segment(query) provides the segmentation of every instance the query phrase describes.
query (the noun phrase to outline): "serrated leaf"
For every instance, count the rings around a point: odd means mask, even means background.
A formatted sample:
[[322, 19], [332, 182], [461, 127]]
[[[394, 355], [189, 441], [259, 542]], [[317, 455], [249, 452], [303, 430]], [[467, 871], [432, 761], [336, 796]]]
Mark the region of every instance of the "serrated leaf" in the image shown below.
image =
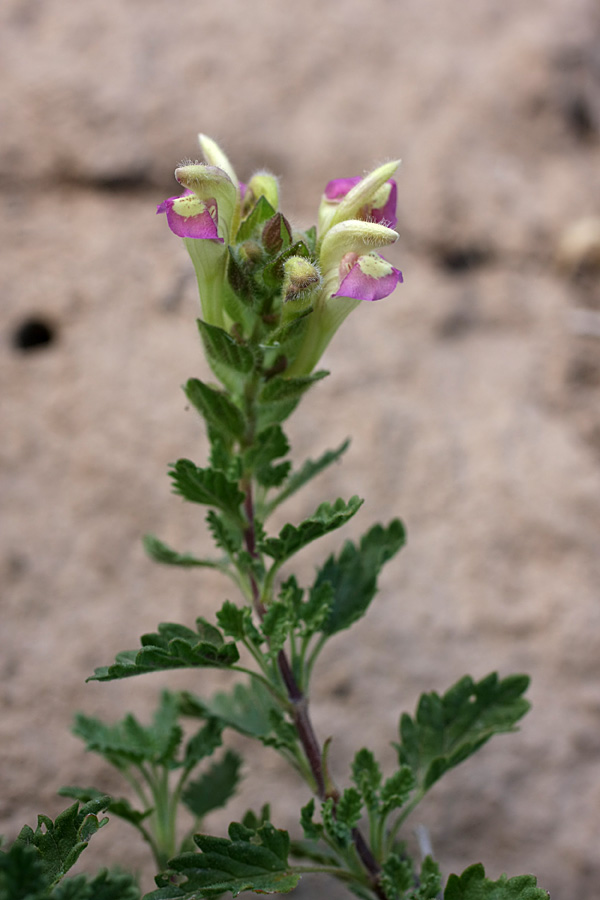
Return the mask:
[[395, 853], [390, 853], [387, 857], [382, 865], [381, 870], [380, 881], [388, 900], [402, 900], [405, 896], [405, 892], [410, 889], [414, 882], [412, 866], [409, 860], [401, 857]]
[[87, 750], [99, 753], [121, 768], [126, 767], [128, 763], [140, 764], [144, 762], [150, 762], [154, 764], [174, 764], [174, 758], [182, 737], [182, 730], [177, 721], [178, 715], [177, 697], [164, 690], [159, 705], [155, 713], [153, 724], [149, 726], [142, 726], [133, 715], [129, 714], [121, 721], [113, 725], [109, 725], [94, 717], [86, 716], [80, 713], [75, 716], [73, 733], [84, 740]]
[[206, 517], [206, 522], [208, 527], [217, 546], [224, 550], [227, 555], [231, 558], [235, 556], [242, 546], [242, 532], [241, 528], [231, 524], [231, 522], [218, 514], [213, 510], [209, 510]]
[[314, 384], [326, 376], [329, 372], [319, 371], [310, 375], [293, 378], [286, 378], [282, 376], [276, 376], [269, 380], [260, 393], [257, 416], [258, 422], [258, 430], [261, 431], [270, 424], [283, 422], [293, 411], [299, 402], [303, 394]]
[[410, 767], [421, 789], [426, 791], [449, 769], [457, 765], [475, 752], [494, 735], [515, 730], [515, 723], [529, 710], [529, 703], [522, 696], [529, 683], [528, 676], [516, 675], [500, 680], [496, 672], [476, 683], [468, 675], [461, 679], [442, 696], [434, 692], [422, 695], [414, 718], [405, 713], [400, 720], [400, 744], [396, 745], [400, 763]]
[[267, 609], [261, 624], [262, 632], [269, 641], [269, 652], [276, 655], [283, 647], [287, 638], [293, 627], [293, 613], [288, 605], [280, 601], [273, 601]]
[[209, 717], [206, 723], [189, 740], [186, 744], [184, 756], [184, 761], [186, 768], [191, 769], [195, 766], [203, 759], [212, 754], [222, 743], [222, 737], [223, 725], [220, 720], [213, 717]]
[[385, 781], [380, 791], [381, 810], [382, 816], [386, 817], [392, 810], [401, 808], [406, 803], [416, 786], [416, 782], [411, 769], [409, 766], [403, 766]]
[[109, 820], [105, 818], [99, 820], [97, 814], [108, 807], [110, 800], [109, 796], [103, 795], [82, 805], [78, 801], [58, 815], [54, 823], [48, 816], [38, 815], [38, 823], [35, 831], [28, 826], [23, 827], [17, 838], [16, 843], [35, 848], [46, 879], [49, 885], [55, 885], [75, 863], [89, 842], [90, 838]]
[[187, 783], [182, 795], [182, 801], [193, 814], [200, 819], [213, 810], [223, 807], [234, 794], [240, 779], [241, 759], [234, 751], [228, 749], [222, 759], [213, 763], [209, 769], [198, 778], [193, 781]]
[[444, 893], [444, 900], [548, 900], [549, 894], [544, 890], [537, 887], [537, 879], [531, 875], [516, 876], [509, 879], [504, 875], [494, 882], [486, 878], [484, 868], [481, 864], [475, 864], [466, 869], [460, 876], [453, 874], [449, 877]]
[[[158, 878], [159, 890], [148, 894], [144, 900], [175, 900], [195, 900], [199, 897], [212, 897], [230, 890], [235, 898], [243, 891], [249, 890], [262, 893], [286, 893], [296, 886], [300, 877], [288, 864], [289, 838], [287, 832], [277, 830], [268, 822], [255, 831], [233, 822], [229, 829], [230, 839], [196, 835], [194, 839], [200, 852], [184, 854], [171, 860], [168, 872]], [[168, 884], [172, 874], [185, 877], [186, 882], [175, 887]]]
[[358, 547], [351, 541], [346, 542], [338, 558], [331, 556], [317, 573], [313, 590], [328, 581], [332, 586], [334, 594], [331, 609], [323, 628], [323, 633], [329, 636], [349, 627], [365, 614], [377, 590], [377, 579], [382, 566], [395, 555], [405, 543], [405, 531], [401, 522], [395, 518], [386, 528], [380, 525], [373, 526], [363, 537]]
[[184, 626], [163, 622], [158, 628], [158, 633], [143, 635], [141, 641], [143, 646], [140, 650], [126, 651], [118, 655], [114, 664], [110, 666], [97, 668], [94, 675], [86, 680], [107, 681], [153, 672], [179, 668], [227, 668], [235, 664], [239, 658], [239, 654], [234, 643], [225, 643], [219, 631], [202, 620], [197, 619], [197, 632]]
[[291, 474], [283, 489], [269, 504], [267, 508], [268, 513], [272, 512], [278, 505], [302, 487], [313, 478], [339, 459], [348, 448], [351, 440], [347, 439], [337, 448], [331, 451], [327, 451], [315, 460], [306, 460], [299, 470]]
[[275, 702], [265, 687], [254, 678], [246, 684], [236, 684], [231, 692], [219, 692], [208, 700], [201, 699], [187, 692], [180, 695], [180, 710], [183, 716], [215, 716], [227, 726], [241, 733], [261, 740], [272, 732], [270, 713], [277, 709]]
[[290, 449], [288, 440], [279, 424], [273, 424], [264, 429], [257, 437], [254, 445], [245, 455], [245, 468], [254, 472], [258, 483], [267, 488], [279, 486], [286, 478], [291, 467], [291, 462], [287, 461], [273, 466], [273, 461], [286, 455]]
[[405, 900], [434, 900], [441, 896], [441, 885], [442, 885], [441, 872], [438, 863], [429, 855], [424, 858], [422, 863], [419, 878], [420, 883], [418, 887], [410, 891]]
[[347, 503], [340, 498], [333, 503], [321, 503], [314, 514], [297, 526], [289, 524], [285, 525], [277, 538], [267, 538], [260, 543], [260, 549], [265, 553], [270, 556], [280, 565], [309, 543], [340, 527], [356, 514], [364, 501], [354, 495]]
[[188, 399], [206, 421], [210, 428], [222, 438], [228, 446], [233, 442], [242, 440], [245, 429], [245, 422], [241, 411], [229, 398], [226, 393], [213, 388], [196, 378], [191, 378], [186, 383], [184, 391]]
[[352, 765], [352, 779], [362, 795], [368, 809], [373, 810], [377, 809], [378, 803], [378, 793], [382, 778], [382, 773], [379, 764], [371, 751], [366, 748], [362, 748], [355, 755]]
[[245, 635], [245, 631], [244, 624], [247, 613], [246, 612], [247, 607], [239, 607], [233, 602], [226, 600], [221, 608], [216, 615], [218, 623], [224, 634], [232, 637], [236, 640], [241, 640]]
[[320, 839], [323, 833], [323, 825], [313, 821], [315, 806], [315, 800], [312, 798], [305, 806], [301, 808], [301, 814], [300, 823], [307, 841], [316, 841]]
[[328, 798], [321, 806], [321, 812], [325, 833], [343, 848], [347, 848], [351, 844], [352, 834], [351, 828], [345, 822], [338, 819], [336, 815], [336, 811], [334, 802], [332, 798]]
[[[133, 825], [137, 826], [154, 811], [152, 807], [142, 812], [133, 808], [128, 800], [123, 797], [118, 799], [110, 797], [110, 802], [106, 809], [109, 814], [116, 815]], [[103, 793], [92, 787], [84, 788], [73, 786], [64, 786], [57, 792], [61, 796], [70, 797], [81, 802], [87, 802], [105, 796]]]
[[48, 880], [45, 876], [43, 867], [35, 847], [16, 842], [6, 851], [0, 849], [0, 900], [38, 900], [47, 895]]
[[235, 395], [241, 395], [247, 377], [254, 367], [254, 356], [252, 352], [246, 345], [238, 343], [234, 338], [221, 328], [198, 319], [198, 327], [208, 362], [214, 374], [224, 386]]
[[143, 536], [143, 545], [146, 552], [154, 561], [163, 564], [189, 568], [194, 567], [221, 568], [222, 564], [215, 560], [201, 559], [186, 553], [182, 554], [172, 549], [153, 535], [148, 534]]
[[141, 896], [140, 891], [134, 876], [127, 872], [103, 870], [92, 877], [86, 875], [86, 881], [89, 887], [89, 900], [137, 900]]
[[328, 581], [323, 583], [311, 589], [308, 600], [301, 607], [300, 612], [300, 616], [304, 624], [300, 632], [303, 637], [309, 637], [322, 630], [323, 625], [328, 619], [334, 599], [334, 591], [332, 586]]
[[222, 471], [209, 468], [200, 468], [188, 459], [181, 459], [171, 466], [169, 474], [173, 482], [173, 492], [181, 496], [187, 501], [211, 506], [219, 508], [236, 519], [240, 518], [239, 508], [244, 499], [244, 495], [235, 482], [230, 481]]
[[262, 194], [248, 215], [242, 222], [238, 230], [235, 241], [238, 244], [252, 237], [256, 229], [262, 224], [273, 217], [276, 211], [263, 194]]
[[363, 804], [362, 798], [358, 790], [352, 786], [344, 790], [337, 804], [336, 811], [336, 817], [338, 822], [347, 826], [351, 830], [357, 825], [361, 817]]

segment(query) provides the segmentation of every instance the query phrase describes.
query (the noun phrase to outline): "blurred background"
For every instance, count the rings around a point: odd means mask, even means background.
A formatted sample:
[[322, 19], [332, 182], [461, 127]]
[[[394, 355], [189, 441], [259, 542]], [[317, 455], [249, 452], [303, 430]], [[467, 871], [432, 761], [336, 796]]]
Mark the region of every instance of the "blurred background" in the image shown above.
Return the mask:
[[[0, 830], [10, 839], [39, 812], [54, 815], [66, 804], [55, 791], [68, 782], [119, 792], [120, 784], [68, 731], [75, 709], [115, 719], [130, 710], [147, 717], [163, 684], [210, 691], [229, 680], [195, 672], [86, 687], [84, 678], [163, 619], [190, 623], [220, 606], [226, 585], [202, 573], [161, 569], [144, 557], [139, 538], [149, 530], [183, 551], [209, 548], [201, 514], [170, 495], [165, 466], [182, 455], [202, 464], [207, 447], [200, 421], [187, 407], [179, 385], [205, 370], [193, 321], [199, 309], [184, 247], [154, 214], [156, 204], [177, 191], [171, 173], [181, 158], [197, 156], [196, 133], [201, 130], [220, 141], [243, 179], [264, 166], [282, 177], [283, 209], [298, 226], [312, 224], [325, 183], [400, 156], [398, 245], [388, 254], [406, 280], [389, 300], [362, 305], [346, 322], [323, 359], [332, 376], [313, 390], [291, 425], [296, 460], [354, 438], [345, 460], [290, 507], [297, 518], [322, 499], [359, 493], [367, 502], [345, 535], [357, 536], [374, 521], [404, 518], [409, 545], [389, 567], [368, 618], [332, 642], [316, 673], [313, 712], [320, 738], [333, 734], [332, 768], [342, 784], [357, 746], [367, 743], [392, 765], [398, 716], [425, 690], [444, 690], [466, 671], [479, 678], [491, 671], [531, 673], [533, 708], [516, 736], [498, 738], [436, 787], [414, 820], [426, 824], [445, 875], [481, 859], [492, 877], [532, 872], [554, 898], [593, 896], [600, 876], [600, 278], [600, 10], [596, 1], [438, 0], [304, 0], [300, 3], [185, 0], [4, 0], [0, 9], [1, 462]], [[274, 823], [296, 829], [296, 807], [307, 795], [273, 755], [236, 742], [247, 758], [245, 783], [226, 820], [262, 803], [265, 782], [272, 791]], [[152, 886], [150, 855], [127, 826], [112, 821], [85, 853], [82, 866], [119, 863], [139, 869], [146, 891]], [[314, 548], [299, 560], [306, 580], [325, 550]], [[206, 826], [220, 832], [227, 816], [215, 814]], [[305, 878], [299, 892], [326, 891]]]

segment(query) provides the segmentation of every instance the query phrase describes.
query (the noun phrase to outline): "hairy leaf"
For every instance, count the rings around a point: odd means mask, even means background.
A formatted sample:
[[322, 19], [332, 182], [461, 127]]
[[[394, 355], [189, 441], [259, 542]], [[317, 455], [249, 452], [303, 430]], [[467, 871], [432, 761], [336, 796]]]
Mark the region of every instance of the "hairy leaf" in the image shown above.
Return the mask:
[[548, 900], [549, 894], [544, 890], [537, 887], [537, 879], [531, 875], [517, 876], [509, 879], [504, 875], [494, 882], [486, 878], [484, 868], [480, 863], [469, 867], [459, 876], [455, 874], [450, 875], [444, 893], [444, 900]]
[[[196, 900], [200, 897], [213, 897], [230, 890], [235, 898], [243, 891], [253, 891], [263, 893], [287, 893], [298, 884], [300, 876], [294, 872], [288, 862], [290, 841], [287, 832], [277, 830], [267, 822], [256, 831], [234, 822], [229, 829], [229, 839], [200, 835], [193, 837], [200, 852], [183, 854], [170, 861], [170, 868], [165, 874], [156, 878], [159, 889], [146, 896], [145, 900]], [[187, 878], [183, 884], [175, 886], [169, 881], [173, 874]]]
[[311, 517], [305, 520], [297, 526], [290, 524], [285, 525], [277, 538], [265, 538], [260, 545], [260, 549], [275, 560], [277, 564], [281, 564], [309, 543], [340, 527], [356, 514], [363, 502], [360, 498], [353, 496], [347, 503], [341, 499], [336, 500], [334, 504], [322, 503]]
[[240, 778], [241, 758], [233, 750], [227, 750], [222, 759], [212, 764], [210, 768], [198, 778], [188, 783], [182, 795], [182, 801], [195, 816], [200, 819], [213, 810], [225, 806], [236, 790]]
[[407, 766], [403, 766], [385, 781], [381, 789], [380, 797], [382, 809], [382, 815], [387, 816], [393, 810], [402, 807], [407, 801], [416, 784], [411, 768]]
[[300, 823], [304, 833], [305, 838], [309, 841], [316, 841], [320, 839], [323, 833], [323, 825], [313, 821], [315, 806], [315, 800], [312, 798], [301, 810], [301, 814]]
[[268, 607], [262, 622], [261, 626], [263, 633], [269, 640], [269, 650], [271, 654], [276, 654], [282, 649], [289, 634], [293, 626], [293, 613], [287, 604], [280, 601], [274, 601]]
[[[116, 799], [110, 797], [110, 802], [106, 809], [108, 813], [118, 816], [136, 827], [153, 812], [153, 807], [142, 812], [133, 808], [128, 800], [124, 798]], [[58, 791], [59, 795], [79, 800], [81, 802], [86, 802], [103, 797], [103, 793], [92, 787], [84, 788], [73, 786], [65, 786]]]
[[258, 427], [261, 431], [270, 424], [283, 422], [293, 411], [304, 393], [315, 383], [325, 377], [328, 373], [324, 371], [319, 371], [310, 375], [293, 378], [286, 378], [282, 376], [276, 376], [269, 380], [262, 390], [259, 397], [258, 418]]
[[94, 675], [86, 680], [108, 681], [146, 673], [179, 668], [228, 668], [239, 660], [239, 654], [234, 643], [225, 643], [220, 631], [203, 620], [198, 618], [196, 631], [181, 625], [170, 623], [163, 623], [158, 626], [158, 633], [144, 635], [141, 639], [142, 646], [140, 650], [126, 651], [117, 655], [115, 664], [110, 666], [97, 668]]
[[241, 733], [261, 740], [272, 732], [270, 713], [277, 709], [274, 701], [265, 687], [254, 678], [246, 684], [236, 684], [231, 692], [219, 692], [208, 700], [201, 699], [187, 692], [180, 695], [180, 710], [183, 715], [204, 717], [208, 715], [217, 717], [227, 726]]
[[89, 842], [90, 838], [107, 822], [107, 818], [99, 819], [97, 814], [107, 809], [110, 803], [110, 798], [105, 795], [81, 805], [77, 802], [59, 814], [54, 822], [47, 816], [39, 815], [37, 827], [35, 831], [28, 826], [23, 827], [17, 838], [16, 843], [35, 848], [45, 877], [49, 885], [55, 885], [75, 863]]
[[242, 528], [231, 524], [225, 517], [218, 514], [212, 509], [207, 513], [206, 522], [216, 544], [219, 547], [225, 551], [229, 557], [234, 557], [238, 552], [242, 545], [243, 533]]
[[434, 692], [422, 695], [414, 718], [405, 713], [400, 720], [400, 733], [401, 743], [396, 745], [400, 763], [410, 767], [420, 788], [426, 791], [449, 769], [457, 765], [475, 752], [495, 734], [514, 731], [516, 722], [529, 710], [529, 703], [521, 696], [530, 684], [527, 676], [515, 675], [499, 680], [497, 673], [492, 673], [476, 684], [468, 675], [461, 679], [442, 696]]
[[212, 430], [218, 434], [228, 445], [232, 442], [241, 440], [244, 434], [245, 422], [241, 411], [229, 398], [226, 394], [207, 385], [198, 379], [194, 378], [188, 380], [184, 390], [188, 399], [200, 413]]
[[377, 579], [382, 566], [395, 555], [405, 543], [405, 533], [402, 523], [396, 519], [385, 528], [380, 525], [373, 526], [363, 537], [358, 547], [353, 542], [347, 541], [337, 559], [332, 555], [318, 572], [313, 588], [317, 589], [325, 582], [329, 582], [332, 586], [334, 594], [330, 612], [323, 628], [323, 634], [332, 635], [349, 627], [365, 614], [377, 590]]
[[94, 717], [90, 717], [80, 713], [76, 715], [73, 729], [73, 733], [85, 741], [87, 750], [99, 753], [121, 768], [126, 767], [128, 763], [140, 764], [147, 761], [156, 764], [174, 765], [174, 759], [182, 737], [182, 730], [177, 721], [178, 715], [177, 697], [165, 690], [162, 695], [152, 726], [142, 726], [132, 714], [127, 714], [123, 720], [113, 725], [109, 725]]
[[410, 889], [414, 882], [413, 872], [411, 862], [406, 858], [402, 858], [397, 853], [392, 853], [387, 856], [384, 862], [381, 869], [380, 881], [388, 900], [403, 900], [406, 891]]
[[222, 471], [209, 468], [200, 468], [188, 459], [181, 459], [171, 466], [169, 474], [173, 482], [173, 491], [188, 501], [215, 507], [232, 516], [234, 520], [240, 518], [239, 508], [244, 499], [244, 495], [235, 482], [230, 481]]
[[267, 509], [269, 513], [290, 496], [302, 487], [313, 478], [341, 457], [350, 445], [350, 440], [346, 439], [339, 447], [332, 451], [327, 451], [315, 460], [307, 460], [298, 471], [292, 473], [281, 491], [269, 504]]
[[256, 229], [263, 223], [270, 219], [275, 215], [276, 211], [268, 201], [264, 195], [261, 195], [248, 215], [242, 222], [237, 233], [236, 239], [236, 243], [240, 243], [252, 237]]
[[200, 559], [190, 554], [182, 554], [172, 549], [153, 535], [148, 534], [143, 537], [143, 543], [146, 553], [155, 561], [162, 564], [171, 565], [182, 567], [198, 567], [221, 568], [221, 563], [215, 560]]
[[352, 766], [352, 779], [360, 791], [368, 809], [373, 810], [377, 809], [378, 803], [378, 794], [381, 783], [382, 777], [381, 769], [373, 754], [370, 750], [363, 748], [356, 753]]
[[289, 443], [280, 425], [274, 424], [269, 426], [257, 435], [254, 446], [246, 453], [244, 459], [245, 467], [255, 472], [258, 483], [268, 488], [279, 486], [286, 479], [292, 464], [288, 461], [273, 465], [274, 461], [281, 458], [287, 454], [290, 448]]
[[238, 343], [235, 339], [224, 330], [199, 319], [197, 324], [209, 364], [215, 376], [234, 394], [241, 395], [247, 376], [252, 370], [254, 363], [254, 354], [246, 345]]
[[184, 762], [186, 768], [191, 769], [197, 765], [200, 761], [213, 753], [222, 743], [222, 737], [223, 725], [221, 721], [211, 716], [204, 725], [190, 738], [185, 747]]
[[363, 803], [362, 798], [358, 790], [354, 786], [344, 790], [338, 802], [336, 809], [336, 816], [339, 823], [343, 823], [351, 830], [357, 825], [361, 817]]

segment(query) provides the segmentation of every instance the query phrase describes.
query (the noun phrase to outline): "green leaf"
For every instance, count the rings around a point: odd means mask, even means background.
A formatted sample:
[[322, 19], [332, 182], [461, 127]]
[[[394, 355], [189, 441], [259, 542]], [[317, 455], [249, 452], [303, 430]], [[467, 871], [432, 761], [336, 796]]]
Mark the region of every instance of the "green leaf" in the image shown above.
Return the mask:
[[208, 771], [195, 780], [188, 783], [182, 795], [182, 801], [195, 816], [200, 819], [213, 810], [225, 806], [236, 790], [240, 779], [241, 758], [232, 750], [227, 750], [222, 759], [212, 764]]
[[132, 714], [127, 714], [123, 720], [113, 725], [109, 725], [94, 717], [86, 716], [80, 713], [76, 715], [73, 729], [73, 733], [84, 740], [87, 750], [99, 753], [121, 768], [126, 768], [128, 763], [140, 764], [144, 762], [150, 762], [154, 764], [173, 764], [176, 753], [182, 739], [182, 730], [177, 721], [178, 713], [177, 699], [174, 694], [164, 691], [155, 715], [153, 724], [147, 727], [141, 725]]
[[214, 717], [209, 717], [207, 721], [188, 741], [185, 748], [184, 761], [186, 768], [191, 769], [195, 766], [203, 759], [212, 754], [222, 743], [222, 737], [223, 725], [221, 721]]
[[322, 503], [311, 517], [305, 520], [298, 526], [288, 524], [283, 527], [278, 538], [267, 538], [260, 542], [260, 549], [273, 558], [279, 566], [309, 543], [340, 527], [356, 514], [363, 502], [359, 497], [353, 496], [347, 503], [340, 498], [333, 503]]
[[208, 527], [217, 546], [224, 550], [227, 555], [231, 558], [235, 557], [242, 545], [242, 531], [241, 527], [235, 527], [225, 518], [219, 515], [213, 510], [209, 510], [206, 517], [206, 522]]
[[287, 604], [280, 601], [273, 601], [267, 609], [261, 624], [262, 631], [265, 637], [269, 639], [269, 651], [272, 655], [276, 655], [283, 647], [287, 638], [293, 627], [293, 619], [292, 612]]
[[197, 324], [209, 364], [214, 374], [223, 385], [235, 395], [242, 395], [245, 382], [254, 365], [254, 354], [245, 344], [238, 343], [234, 338], [221, 328], [207, 323], [199, 319]]
[[346, 788], [339, 800], [335, 811], [338, 822], [344, 824], [351, 830], [357, 825], [361, 817], [363, 803], [362, 798], [358, 790], [353, 787]]
[[236, 640], [240, 640], [244, 638], [245, 634], [245, 629], [244, 625], [247, 614], [248, 607], [239, 607], [233, 602], [226, 600], [221, 608], [217, 613], [217, 621], [224, 634], [232, 637]]
[[352, 779], [357, 787], [360, 791], [366, 805], [369, 810], [373, 810], [377, 809], [378, 803], [378, 793], [382, 778], [382, 774], [381, 769], [372, 752], [365, 748], [363, 748], [356, 753], [352, 766]]
[[400, 733], [401, 743], [396, 745], [400, 763], [410, 767], [421, 790], [426, 791], [448, 770], [457, 765], [475, 752], [495, 734], [514, 731], [516, 722], [529, 710], [529, 703], [521, 696], [530, 684], [526, 675], [513, 675], [499, 681], [497, 673], [492, 673], [476, 684], [468, 675], [461, 679], [442, 696], [434, 692], [422, 695], [414, 718], [405, 713], [400, 720]]
[[246, 684], [236, 684], [231, 692], [219, 692], [208, 700], [201, 699], [187, 692], [180, 694], [180, 712], [186, 716], [199, 716], [204, 718], [208, 715], [217, 717], [227, 726], [245, 735], [262, 740], [272, 732], [270, 713], [278, 709], [268, 690], [257, 679], [253, 679]]
[[219, 508], [236, 519], [240, 518], [239, 508], [244, 499], [244, 495], [236, 483], [229, 480], [223, 472], [210, 468], [200, 468], [188, 459], [180, 459], [170, 467], [170, 476], [173, 481], [173, 492], [181, 496], [188, 501], [211, 506]]
[[334, 593], [332, 585], [328, 582], [325, 582], [310, 591], [309, 598], [306, 602], [301, 605], [300, 612], [300, 616], [304, 624], [301, 630], [302, 637], [309, 637], [321, 630], [324, 623], [329, 617], [334, 598]]
[[306, 258], [310, 258], [310, 252], [304, 241], [299, 240], [280, 252], [274, 260], [265, 266], [262, 275], [264, 283], [268, 288], [275, 289], [280, 288], [284, 275], [284, 264], [287, 259], [293, 256], [300, 256]]
[[6, 851], [0, 850], [0, 900], [38, 900], [47, 895], [48, 880], [45, 876], [43, 867], [35, 847], [16, 842]]
[[258, 430], [261, 431], [270, 424], [283, 422], [293, 411], [304, 393], [314, 384], [326, 376], [329, 372], [319, 371], [310, 375], [293, 378], [286, 378], [282, 376], [275, 376], [267, 382], [259, 396], [258, 417]]
[[158, 626], [158, 633], [143, 635], [141, 641], [143, 646], [140, 650], [126, 651], [117, 655], [115, 663], [110, 666], [97, 668], [94, 675], [86, 680], [107, 681], [153, 672], [179, 668], [227, 668], [235, 664], [239, 658], [239, 654], [234, 643], [225, 643], [221, 633], [202, 619], [197, 619], [197, 632], [182, 625], [163, 623]]
[[35, 848], [46, 880], [51, 885], [55, 885], [75, 863], [89, 842], [90, 838], [107, 822], [107, 817], [99, 820], [97, 814], [107, 808], [111, 799], [104, 795], [81, 806], [78, 801], [61, 813], [54, 822], [47, 816], [39, 815], [37, 827], [34, 832], [29, 826], [24, 826], [16, 840], [18, 844]]
[[[152, 807], [142, 812], [133, 808], [128, 800], [124, 798], [117, 799], [111, 798], [106, 810], [110, 814], [118, 816], [136, 827], [153, 812]], [[66, 786], [61, 788], [57, 793], [61, 796], [70, 797], [84, 803], [96, 799], [103, 797], [103, 793], [92, 787], [84, 788], [73, 786]]]
[[254, 472], [259, 483], [267, 488], [279, 486], [286, 479], [292, 464], [288, 461], [273, 466], [273, 461], [286, 455], [290, 448], [289, 443], [280, 425], [274, 423], [258, 434], [254, 446], [245, 454], [244, 467]]
[[395, 853], [391, 853], [385, 860], [381, 868], [380, 881], [388, 900], [402, 900], [405, 896], [405, 892], [409, 890], [414, 884], [414, 877], [411, 863], [407, 858], [403, 858]]
[[248, 215], [242, 222], [238, 230], [235, 241], [238, 244], [252, 237], [256, 229], [263, 223], [270, 219], [275, 215], [276, 211], [268, 201], [262, 194]]
[[239, 441], [243, 438], [245, 430], [245, 422], [241, 411], [229, 398], [224, 392], [212, 388], [196, 378], [192, 378], [187, 381], [184, 391], [189, 400], [207, 422], [211, 429], [217, 433], [228, 445], [232, 442]]
[[331, 838], [342, 848], [346, 848], [350, 846], [352, 836], [351, 829], [345, 822], [338, 819], [336, 815], [335, 805], [332, 798], [328, 798], [322, 805], [321, 810], [324, 828], [327, 835]]
[[350, 443], [348, 438], [336, 449], [331, 451], [327, 451], [315, 460], [308, 459], [297, 472], [292, 473], [283, 489], [270, 503], [267, 509], [268, 513], [272, 512], [276, 507], [321, 472], [339, 459], [349, 447]]
[[431, 856], [426, 856], [422, 863], [419, 879], [420, 883], [418, 887], [412, 891], [407, 895], [406, 900], [433, 900], [441, 896], [441, 892], [442, 880], [439, 865], [435, 862]]
[[[256, 831], [234, 822], [229, 829], [230, 839], [200, 835], [193, 837], [200, 852], [183, 854], [170, 861], [170, 869], [156, 880], [160, 888], [146, 896], [145, 900], [195, 900], [199, 897], [213, 897], [230, 890], [235, 898], [243, 891], [249, 890], [262, 893], [287, 893], [296, 886], [300, 878], [288, 863], [290, 841], [287, 832], [277, 830], [267, 822]], [[187, 880], [175, 887], [170, 881], [173, 875], [184, 876]]]
[[214, 560], [200, 559], [190, 554], [182, 554], [172, 549], [153, 535], [148, 534], [143, 537], [143, 543], [146, 553], [155, 561], [162, 564], [184, 567], [198, 567], [221, 568], [222, 564]]
[[323, 824], [314, 822], [313, 819], [315, 808], [315, 801], [313, 797], [301, 810], [301, 814], [300, 823], [307, 841], [316, 841], [320, 839], [323, 833]]
[[407, 766], [403, 766], [385, 781], [381, 789], [380, 797], [382, 809], [382, 814], [385, 818], [392, 810], [402, 807], [407, 801], [410, 795], [415, 788], [416, 784], [411, 768]]
[[332, 585], [334, 593], [331, 610], [323, 628], [323, 633], [329, 636], [349, 627], [365, 614], [377, 590], [377, 579], [382, 566], [395, 555], [405, 543], [405, 531], [401, 522], [395, 518], [386, 528], [380, 525], [373, 526], [363, 537], [358, 547], [352, 542], [346, 542], [338, 558], [331, 556], [317, 573], [313, 591], [326, 581]]
[[444, 893], [444, 900], [548, 900], [549, 894], [544, 890], [537, 887], [537, 879], [531, 875], [518, 876], [508, 879], [506, 875], [501, 876], [498, 880], [493, 882], [485, 877], [484, 867], [480, 864], [475, 864], [466, 869], [460, 876], [453, 874], [449, 877]]
[[84, 876], [89, 890], [89, 900], [139, 900], [141, 893], [133, 875], [127, 872], [115, 871], [110, 871], [103, 869], [94, 876]]

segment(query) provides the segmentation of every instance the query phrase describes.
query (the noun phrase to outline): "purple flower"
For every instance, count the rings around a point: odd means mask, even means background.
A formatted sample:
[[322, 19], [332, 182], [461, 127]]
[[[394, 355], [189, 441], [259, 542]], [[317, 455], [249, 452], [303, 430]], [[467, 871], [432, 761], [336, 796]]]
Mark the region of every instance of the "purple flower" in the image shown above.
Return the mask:
[[349, 252], [342, 258], [339, 271], [340, 277], [340, 284], [337, 292], [330, 296], [335, 297], [344, 297], [360, 300], [375, 301], [389, 296], [403, 280], [401, 272], [380, 256], [374, 253], [359, 255], [353, 252]]
[[[393, 229], [397, 222], [396, 208], [397, 202], [397, 185], [395, 179], [388, 179], [376, 192], [369, 203], [365, 204], [353, 217], [359, 219], [384, 224]], [[353, 188], [362, 181], [362, 177], [358, 177], [334, 179], [326, 185], [324, 196], [325, 200], [333, 204], [341, 202]]]
[[166, 199], [157, 208], [157, 214], [166, 213], [168, 225], [173, 233], [182, 238], [189, 238], [211, 240], [223, 243], [224, 239], [218, 235], [218, 215], [217, 202], [213, 197], [202, 200], [191, 190], [187, 189], [179, 196]]

